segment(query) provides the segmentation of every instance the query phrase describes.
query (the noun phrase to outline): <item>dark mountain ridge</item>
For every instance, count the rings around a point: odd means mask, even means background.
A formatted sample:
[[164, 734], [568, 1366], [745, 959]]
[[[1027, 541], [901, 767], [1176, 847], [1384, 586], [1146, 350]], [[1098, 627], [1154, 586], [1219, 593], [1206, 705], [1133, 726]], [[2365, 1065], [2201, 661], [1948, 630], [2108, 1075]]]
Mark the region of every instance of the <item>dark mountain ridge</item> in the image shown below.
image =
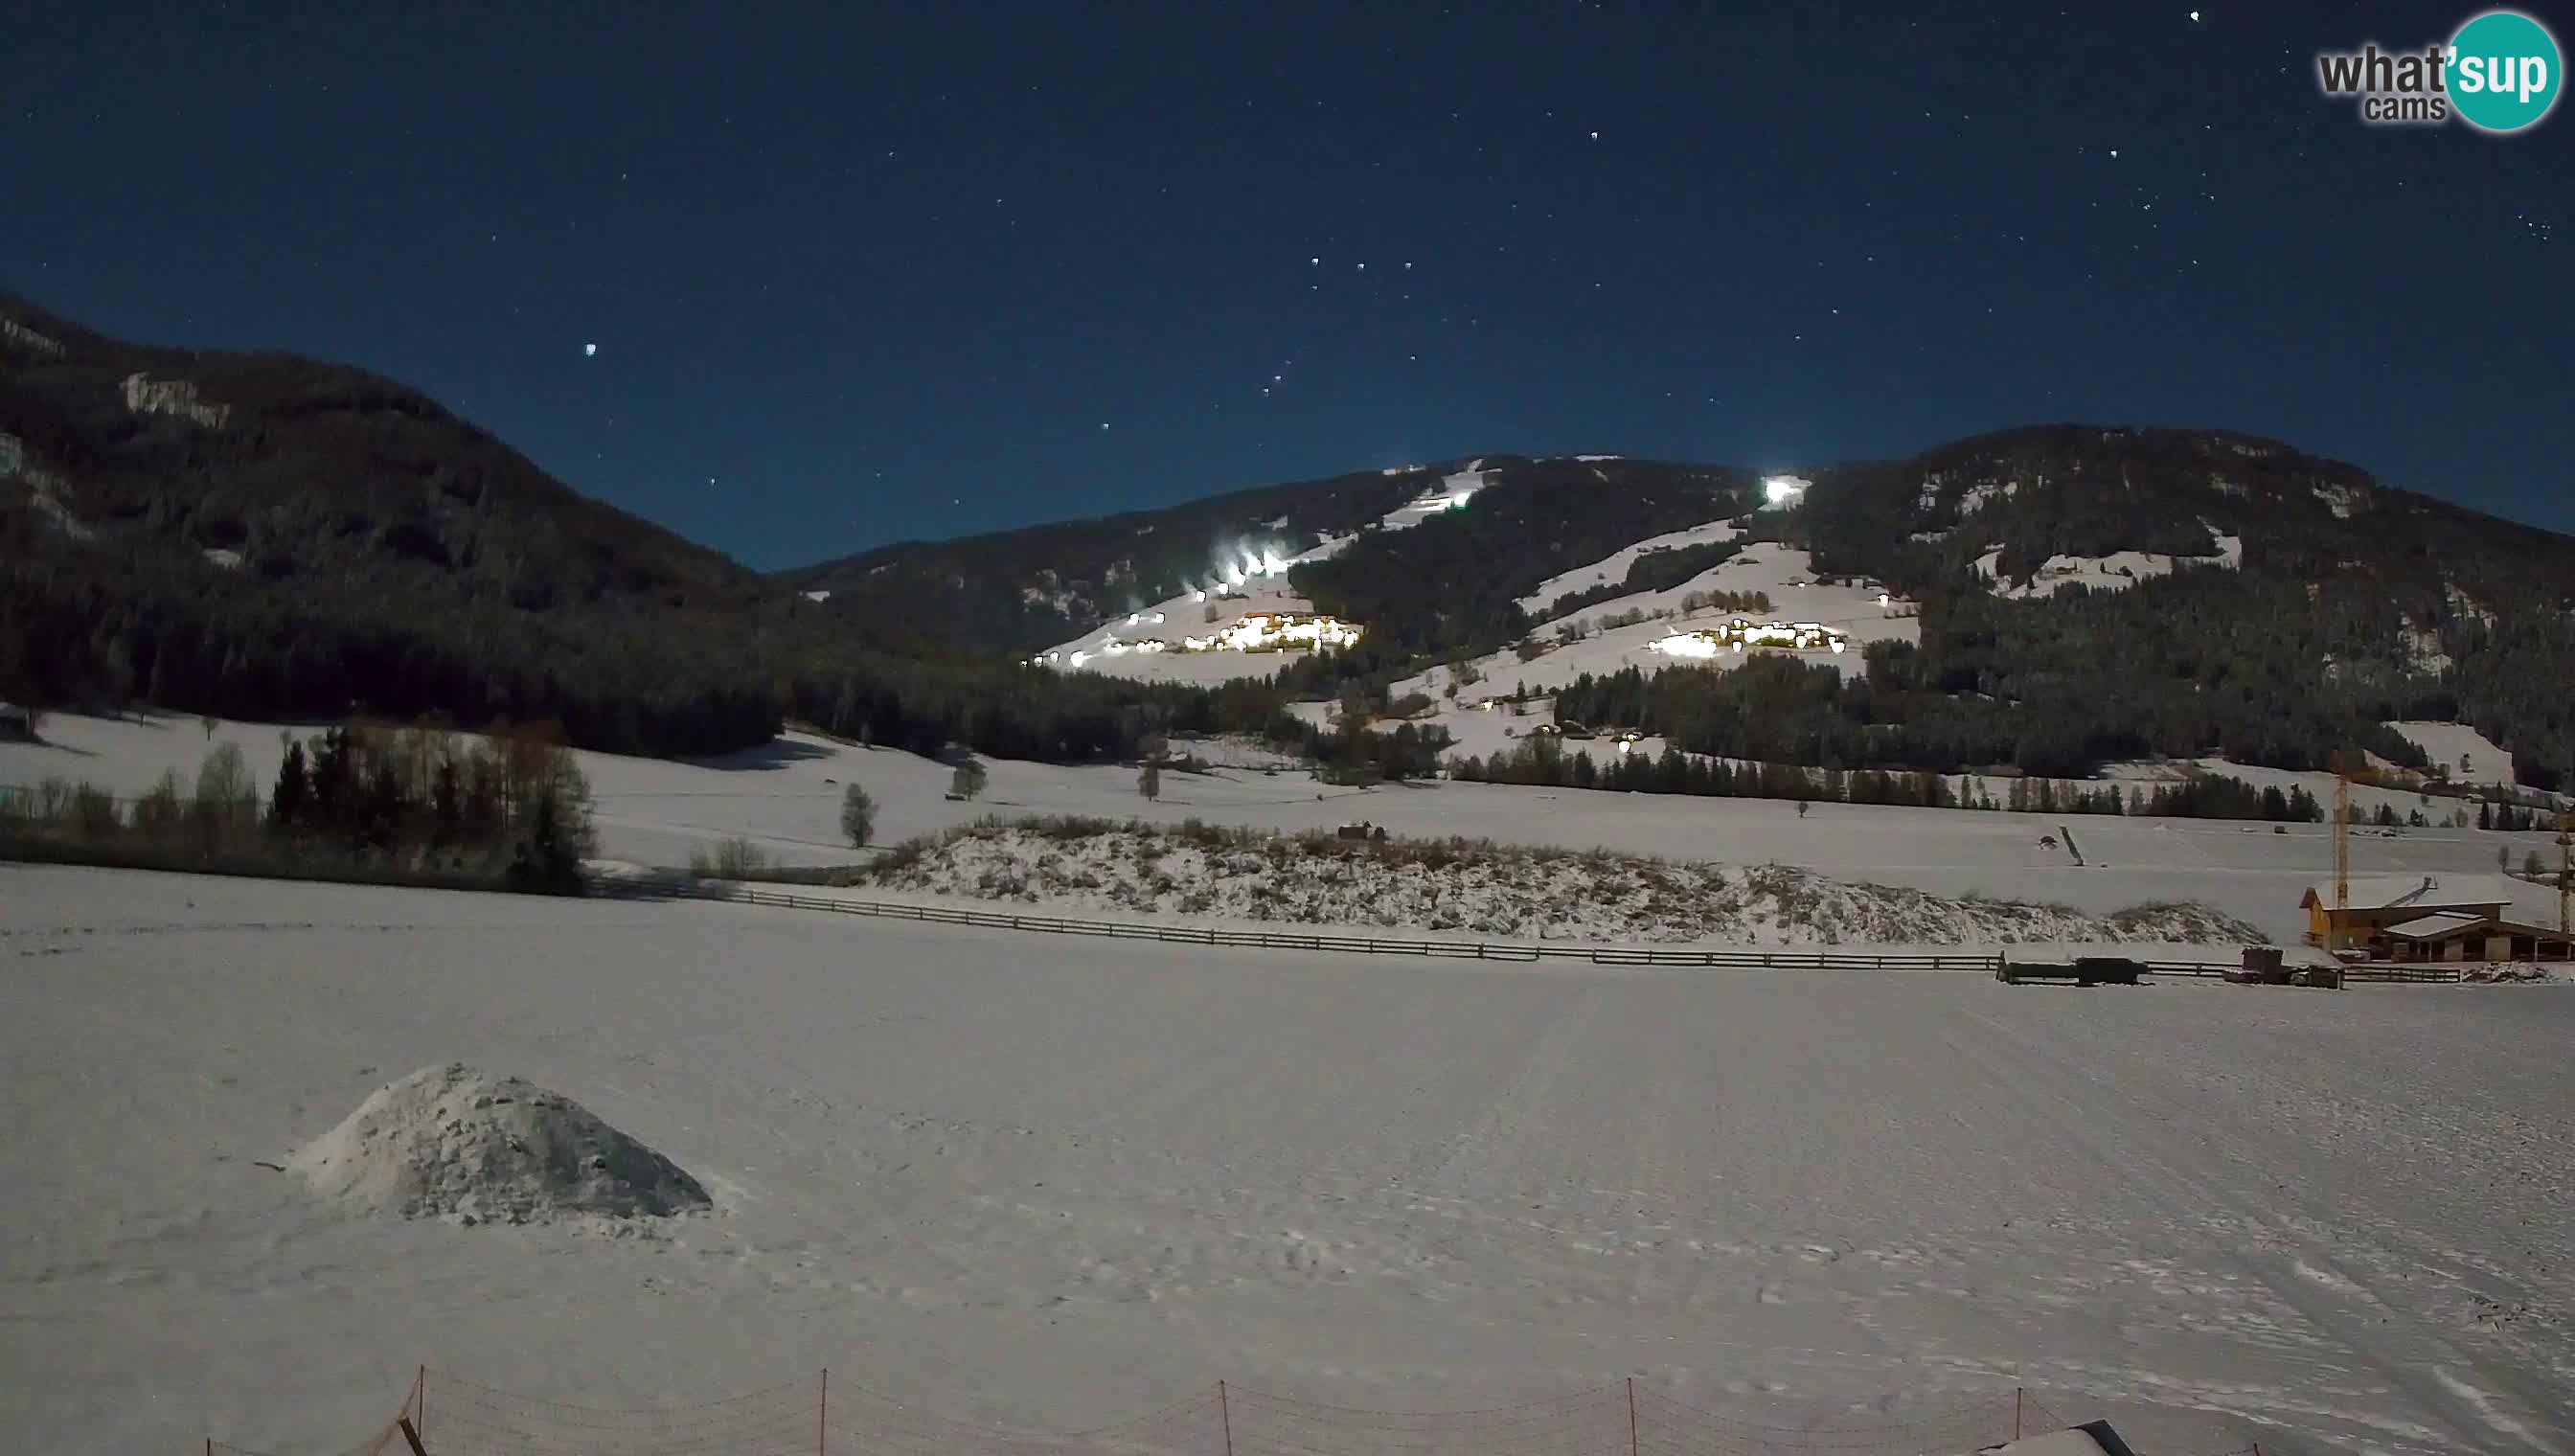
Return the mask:
[[[2535, 782], [2569, 772], [2575, 540], [2379, 485], [2361, 469], [2243, 434], [2062, 424], [1992, 432], [1899, 460], [1821, 466], [1799, 506], [1765, 510], [1758, 477], [1734, 468], [1644, 460], [1473, 458], [1233, 492], [1184, 505], [938, 543], [903, 543], [769, 577], [576, 492], [418, 392], [368, 373], [280, 355], [179, 351], [124, 344], [0, 295], [0, 696], [53, 704], [138, 701], [242, 717], [325, 718], [349, 712], [559, 721], [576, 743], [640, 751], [711, 751], [765, 739], [791, 715], [885, 742], [1071, 759], [1125, 753], [1157, 728], [1275, 729], [1288, 697], [1376, 691], [1405, 674], [1526, 641], [1532, 624], [1513, 599], [1642, 538], [1723, 518], [1812, 553], [1819, 572], [1871, 577], [1922, 601], [1921, 647], [1871, 649], [1864, 675], [1771, 665], [1756, 673], [1669, 672], [1650, 682], [1587, 685], [1585, 722], [1648, 725], [1695, 748], [1792, 762], [1940, 766], [2005, 762], [2057, 773], [2127, 754], [2216, 752], [2307, 767], [2340, 745], [2410, 753], [2380, 723], [2410, 717], [2466, 720], [2507, 744]], [[1341, 536], [1346, 547], [1289, 575], [1318, 608], [1369, 626], [1360, 650], [1304, 660], [1271, 683], [1208, 692], [1018, 667], [1016, 658], [1203, 581], [1248, 550], [1288, 556]], [[2039, 580], [2050, 559], [2121, 551], [2209, 560], [2115, 593], [2078, 589], [2017, 601], [1997, 589]], [[1452, 477], [1474, 487], [1467, 504], [1397, 532], [1377, 520]]]
[[0, 699], [45, 706], [142, 704], [245, 718], [319, 721], [363, 711], [385, 717], [558, 723], [572, 743], [631, 752], [713, 752], [768, 740], [790, 716], [932, 752], [953, 739], [1031, 756], [1093, 757], [1131, 745], [1145, 708], [1170, 718], [1198, 706], [1188, 695], [1092, 680], [1037, 691], [997, 663], [920, 636], [909, 621], [832, 620], [781, 583], [560, 484], [519, 454], [415, 390], [365, 372], [289, 356], [167, 350], [118, 342], [0, 294]]

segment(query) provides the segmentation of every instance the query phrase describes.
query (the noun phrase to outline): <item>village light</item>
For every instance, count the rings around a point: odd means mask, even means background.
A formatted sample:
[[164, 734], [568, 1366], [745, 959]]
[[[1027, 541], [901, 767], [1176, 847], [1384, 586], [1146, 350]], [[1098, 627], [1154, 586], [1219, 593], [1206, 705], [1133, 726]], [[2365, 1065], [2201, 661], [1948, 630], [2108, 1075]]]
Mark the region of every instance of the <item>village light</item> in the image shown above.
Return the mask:
[[1847, 636], [1834, 629], [1815, 623], [1782, 624], [1778, 623], [1753, 624], [1737, 618], [1722, 626], [1685, 633], [1675, 633], [1647, 646], [1649, 650], [1669, 656], [1705, 660], [1727, 650], [1739, 654], [1756, 647], [1809, 651], [1822, 648], [1837, 654], [1847, 651]]

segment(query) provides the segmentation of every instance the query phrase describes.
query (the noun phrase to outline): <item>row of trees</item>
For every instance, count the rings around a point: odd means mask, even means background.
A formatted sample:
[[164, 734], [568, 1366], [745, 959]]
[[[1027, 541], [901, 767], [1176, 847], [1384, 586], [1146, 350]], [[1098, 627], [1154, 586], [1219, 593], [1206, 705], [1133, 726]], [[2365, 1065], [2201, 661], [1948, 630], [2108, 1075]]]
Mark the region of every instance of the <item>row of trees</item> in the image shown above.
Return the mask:
[[[1999, 799], [1992, 780], [1976, 774], [1959, 779], [1929, 770], [1814, 768], [1772, 761], [1739, 762], [1690, 754], [1667, 744], [1659, 755], [1625, 751], [1600, 762], [1587, 751], [1566, 749], [1557, 735], [1541, 733], [1491, 757], [1469, 756], [1452, 765], [1452, 777], [1462, 780], [1708, 796], [1777, 798], [1800, 801], [2076, 814], [2139, 815], [2321, 822], [2326, 816], [2320, 803], [2303, 788], [2256, 787], [2234, 777], [2195, 771], [2180, 780], [2145, 785], [2089, 784], [2026, 776], [2004, 777]], [[2392, 811], [2382, 808], [2380, 822], [2395, 823]], [[2411, 822], [2426, 823], [2418, 810]]]
[[190, 784], [174, 768], [130, 802], [58, 777], [0, 795], [0, 826], [31, 841], [126, 850], [209, 867], [286, 868], [327, 877], [336, 869], [367, 875], [411, 871], [494, 882], [533, 892], [579, 893], [581, 860], [593, 847], [588, 784], [554, 726], [496, 726], [490, 733], [470, 738], [438, 728], [350, 725], [284, 740], [278, 775], [263, 795], [237, 743], [212, 745]]

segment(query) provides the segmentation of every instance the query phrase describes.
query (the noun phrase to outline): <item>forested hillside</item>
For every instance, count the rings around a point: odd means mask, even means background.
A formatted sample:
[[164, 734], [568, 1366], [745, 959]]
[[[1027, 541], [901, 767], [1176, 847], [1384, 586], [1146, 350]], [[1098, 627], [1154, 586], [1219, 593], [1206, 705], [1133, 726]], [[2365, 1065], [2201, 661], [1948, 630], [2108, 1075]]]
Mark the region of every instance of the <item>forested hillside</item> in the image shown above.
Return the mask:
[[[2575, 724], [2564, 685], [2575, 681], [2575, 540], [2377, 484], [2364, 471], [2263, 440], [2221, 433], [2052, 426], [1975, 437], [1902, 463], [1827, 468], [1782, 530], [1813, 547], [1817, 569], [1872, 575], [1922, 600], [1921, 651], [1873, 654], [1865, 694], [1875, 706], [1845, 708], [1845, 721], [1889, 723], [1927, 758], [1977, 759], [2007, 738], [2012, 762], [2047, 773], [2144, 751], [2210, 752], [2282, 767], [2325, 767], [2336, 748], [2364, 747], [2409, 764], [2421, 754], [2377, 725], [2404, 718], [2467, 721], [2512, 749], [2524, 782], [2553, 787], [2575, 772]], [[2190, 565], [2117, 592], [2075, 586], [2035, 600], [2005, 600], [1995, 587], [2039, 581], [2050, 557], [2098, 558], [2125, 551], [2219, 560], [2232, 540], [2236, 565]], [[1993, 552], [2000, 584], [1984, 581], [1973, 565]]]
[[1246, 550], [1275, 549], [1285, 558], [1314, 546], [1320, 538], [1354, 534], [1422, 491], [1442, 471], [1426, 467], [1393, 473], [1375, 471], [1230, 493], [1154, 511], [1056, 523], [935, 543], [906, 542], [780, 574], [778, 580], [800, 593], [819, 593], [830, 616], [857, 623], [897, 618], [936, 624], [936, 639], [955, 648], [1020, 655], [1064, 641], [1106, 621], [1206, 582]]
[[[2575, 540], [2477, 515], [2270, 441], [2220, 433], [2052, 425], [1976, 437], [1903, 461], [1824, 466], [1798, 506], [1766, 510], [1750, 472], [1647, 460], [1486, 458], [1263, 488], [1148, 512], [877, 551], [771, 578], [577, 493], [416, 391], [359, 371], [282, 356], [193, 353], [122, 344], [0, 295], [0, 698], [46, 706], [143, 704], [244, 717], [558, 721], [573, 743], [639, 752], [708, 752], [765, 740], [791, 716], [887, 744], [1059, 759], [1131, 755], [1145, 736], [1171, 730], [1255, 730], [1372, 771], [1421, 772], [1435, 747], [1306, 729], [1286, 715], [1291, 698], [1364, 697], [1426, 667], [1535, 644], [1517, 598], [1644, 539], [1724, 519], [1745, 524], [1739, 540], [1648, 556], [1573, 604], [1680, 585], [1756, 540], [1809, 549], [1817, 574], [1870, 578], [1920, 602], [1920, 644], [1873, 644], [1847, 675], [1781, 660], [1578, 681], [1559, 710], [1596, 727], [1633, 727], [1707, 753], [1830, 767], [2080, 775], [2104, 760], [2165, 753], [2312, 769], [2348, 747], [2419, 763], [2387, 720], [2459, 720], [2506, 745], [2524, 782], [2548, 788], [2575, 778]], [[1021, 666], [1019, 656], [1199, 583], [1249, 549], [1287, 556], [1345, 537], [1336, 553], [1290, 570], [1292, 589], [1366, 631], [1356, 651], [1303, 658], [1269, 683], [1185, 689]], [[1473, 484], [1463, 505], [1394, 530], [1379, 519], [1445, 480]]]
[[1331, 558], [1291, 569], [1289, 582], [1323, 612], [1368, 625], [1368, 635], [1348, 664], [1361, 673], [1401, 670], [1424, 659], [1468, 656], [1493, 650], [1519, 637], [1530, 625], [1514, 601], [1554, 576], [1596, 560], [1642, 539], [1750, 511], [1758, 479], [1744, 471], [1650, 461], [1487, 460], [1485, 484], [1463, 508], [1432, 517], [1405, 531], [1368, 534]]
[[[413, 390], [356, 370], [283, 356], [182, 352], [119, 344], [18, 300], [0, 296], [0, 699], [45, 707], [146, 705], [251, 718], [438, 717], [460, 724], [555, 721], [577, 745], [641, 752], [710, 752], [768, 740], [791, 712], [837, 729], [934, 751], [954, 740], [989, 751], [1078, 758], [1127, 752], [1154, 717], [1211, 718], [1217, 699], [1091, 679], [1042, 683], [946, 645], [834, 616], [729, 559], [563, 487], [507, 446]], [[1239, 708], [1253, 725], [1276, 717], [1268, 700]]]

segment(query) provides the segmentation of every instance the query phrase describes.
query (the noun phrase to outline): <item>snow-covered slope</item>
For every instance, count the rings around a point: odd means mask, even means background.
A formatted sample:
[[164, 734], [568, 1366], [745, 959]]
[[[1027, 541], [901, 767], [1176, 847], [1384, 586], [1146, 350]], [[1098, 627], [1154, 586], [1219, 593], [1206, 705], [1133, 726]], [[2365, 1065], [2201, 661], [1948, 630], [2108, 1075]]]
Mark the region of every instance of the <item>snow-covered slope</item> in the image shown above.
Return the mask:
[[1730, 518], [1660, 535], [1630, 545], [1596, 562], [1546, 580], [1536, 591], [1517, 600], [1520, 609], [1534, 618], [1563, 596], [1603, 585], [1623, 582], [1630, 567], [1641, 557], [1655, 552], [1735, 540], [1743, 532], [1739, 522]]
[[2471, 727], [2450, 723], [2396, 722], [2387, 726], [2427, 752], [2437, 773], [2443, 770], [2453, 782], [2464, 784], [2495, 784], [2510, 787], [2518, 785], [2511, 755]]
[[[1303, 544], [1238, 543], [1213, 552], [1207, 579], [1189, 591], [1151, 605], [1037, 655], [1031, 660], [1062, 669], [1147, 681], [1211, 685], [1243, 678], [1266, 679], [1308, 654], [1295, 648], [1261, 652], [1187, 651], [1185, 638], [1213, 636], [1242, 618], [1258, 614], [1313, 614], [1314, 606], [1288, 588], [1285, 575], [1291, 566], [1334, 557], [1356, 538], [1344, 535]], [[1409, 503], [1381, 517], [1381, 531], [1400, 531], [1462, 506], [1486, 486], [1489, 476], [1477, 463], [1444, 477]]]
[[1977, 574], [1991, 584], [1995, 595], [2015, 600], [2051, 596], [2067, 587], [2076, 585], [2102, 591], [2122, 591], [2141, 581], [2173, 574], [2182, 565], [2239, 570], [2242, 558], [2242, 540], [2237, 536], [2218, 536], [2219, 553], [2204, 557], [2181, 557], [2125, 551], [2101, 557], [2050, 556], [2028, 584], [2006, 582], [1998, 576], [1999, 550], [1987, 552], [1974, 563]]
[[[1873, 640], [1918, 641], [1919, 618], [1900, 614], [1900, 604], [1880, 601], [1880, 589], [1868, 584], [1823, 585], [1816, 581], [1808, 552], [1764, 543], [1674, 588], [1617, 598], [1588, 607], [1541, 628], [1531, 636], [1548, 650], [1527, 662], [1509, 648], [1475, 661], [1473, 666], [1491, 688], [1460, 691], [1458, 706], [1443, 707], [1443, 718], [1472, 710], [1472, 697], [1525, 683], [1532, 692], [1550, 692], [1586, 674], [1600, 676], [1633, 667], [1648, 674], [1675, 664], [1676, 659], [1653, 650], [1653, 644], [1678, 632], [1716, 626], [1737, 615], [1788, 623], [1816, 623], [1846, 635], [1848, 649], [1839, 655], [1822, 649], [1788, 654], [1846, 672], [1859, 671], [1860, 649]], [[1773, 605], [1766, 615], [1703, 610], [1683, 617], [1682, 601], [1694, 593], [1764, 593]], [[1557, 632], [1640, 610], [1649, 616], [1647, 621], [1605, 630], [1570, 645], [1557, 645]], [[1396, 695], [1419, 691], [1437, 697], [1449, 682], [1447, 670], [1433, 670], [1396, 686]]]

